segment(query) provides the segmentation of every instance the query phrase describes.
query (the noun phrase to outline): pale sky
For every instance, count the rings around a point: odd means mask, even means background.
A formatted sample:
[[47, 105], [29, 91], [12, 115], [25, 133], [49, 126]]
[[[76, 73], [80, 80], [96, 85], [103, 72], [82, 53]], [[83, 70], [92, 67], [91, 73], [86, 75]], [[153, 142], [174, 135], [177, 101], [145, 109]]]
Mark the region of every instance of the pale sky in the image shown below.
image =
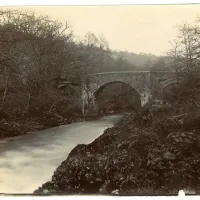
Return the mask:
[[111, 49], [120, 50], [126, 50], [135, 53], [149, 53], [157, 55], [164, 55], [166, 51], [171, 48], [169, 42], [175, 38], [177, 34], [176, 26], [180, 24], [184, 21], [190, 23], [195, 21], [197, 16], [200, 15], [200, 4], [198, 5], [150, 5], [118, 6], [37, 6], [22, 7], [20, 8], [33, 10], [37, 13], [42, 14], [47, 14], [53, 19], [61, 21], [69, 20], [75, 34], [82, 37], [86, 32], [90, 31], [98, 35], [102, 33], [106, 37]]

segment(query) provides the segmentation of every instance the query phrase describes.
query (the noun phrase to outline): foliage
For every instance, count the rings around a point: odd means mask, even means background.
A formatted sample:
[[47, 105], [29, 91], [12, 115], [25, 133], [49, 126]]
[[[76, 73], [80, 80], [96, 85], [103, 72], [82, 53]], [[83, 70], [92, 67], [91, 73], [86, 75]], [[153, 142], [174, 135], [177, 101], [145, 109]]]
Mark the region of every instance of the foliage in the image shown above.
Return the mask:
[[[45, 118], [48, 114], [53, 116], [48, 119], [54, 124], [59, 124], [60, 118], [66, 118], [69, 122], [71, 118], [77, 117], [78, 118], [82, 116], [81, 109], [82, 104], [80, 99], [81, 79], [89, 73], [124, 70], [132, 68], [132, 64], [127, 64], [126, 59], [115, 60], [112, 55], [109, 45], [104, 35], [95, 36], [95, 34], [88, 32], [83, 39], [79, 41], [75, 39], [73, 32], [68, 22], [64, 24], [53, 20], [47, 16], [40, 16], [30, 11], [26, 11], [11, 9], [1, 9], [0, 14], [0, 104], [1, 112], [11, 116], [14, 121], [25, 120], [26, 118], [37, 117]], [[1, 115], [0, 118], [5, 119], [6, 115]], [[55, 115], [60, 116], [56, 121]]]

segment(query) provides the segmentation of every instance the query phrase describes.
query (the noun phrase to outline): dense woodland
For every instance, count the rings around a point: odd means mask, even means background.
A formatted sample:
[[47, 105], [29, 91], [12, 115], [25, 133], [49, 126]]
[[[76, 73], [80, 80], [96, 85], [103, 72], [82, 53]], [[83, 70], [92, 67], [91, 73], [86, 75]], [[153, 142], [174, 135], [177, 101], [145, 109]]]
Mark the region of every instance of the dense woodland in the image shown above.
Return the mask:
[[[134, 64], [134, 59], [130, 62], [123, 53], [117, 53], [110, 50], [109, 45], [106, 39], [103, 35], [97, 36], [89, 31], [84, 38], [77, 40], [73, 30], [67, 22], [63, 24], [57, 21], [52, 20], [47, 16], [39, 16], [30, 11], [12, 10], [6, 10], [4, 9], [0, 11], [0, 71], [0, 96], [1, 100], [0, 104], [1, 122], [5, 124], [5, 129], [2, 125], [2, 135], [8, 129], [6, 120], [17, 121], [17, 124], [31, 121], [35, 127], [38, 120], [44, 119], [43, 123], [46, 127], [63, 123], [70, 123], [73, 118], [81, 117], [80, 81], [86, 74], [91, 73], [109, 71], [137, 70], [137, 65]], [[142, 60], [141, 54], [137, 57]], [[124, 54], [129, 56], [129, 52]], [[143, 56], [148, 58], [148, 55]]]
[[[107, 40], [103, 35], [97, 36], [89, 31], [82, 39], [77, 40], [72, 28], [67, 22], [64, 24], [53, 20], [47, 16], [40, 16], [31, 11], [11, 10], [4, 9], [0, 11], [0, 77], [0, 111], [1, 123], [5, 124], [5, 129], [2, 125], [2, 135], [8, 129], [7, 125], [9, 121], [17, 121], [17, 124], [21, 123], [25, 124], [31, 121], [35, 127], [39, 120], [47, 127], [64, 123], [69, 123], [78, 118], [82, 117], [81, 109], [80, 86], [80, 80], [89, 73], [112, 71], [139, 70], [174, 70], [181, 73], [177, 73], [177, 77], [181, 80], [184, 80], [183, 87], [189, 87], [193, 88], [197, 84], [199, 68], [200, 47], [199, 42], [200, 33], [198, 23], [198, 19], [195, 25], [184, 24], [179, 27], [180, 31], [180, 36], [172, 42], [172, 47], [167, 56], [157, 57], [150, 54], [137, 54], [126, 52], [118, 52], [110, 49]], [[115, 104], [122, 110], [124, 102], [126, 101], [127, 95], [123, 95], [119, 98], [113, 98], [118, 88], [123, 86], [115, 85], [112, 90], [111, 98], [109, 99], [111, 107]], [[172, 101], [175, 99], [177, 102], [183, 95], [181, 90], [177, 91], [175, 86], [173, 90], [167, 91], [166, 99]], [[191, 79], [188, 86], [188, 79]], [[185, 89], [183, 93], [187, 93]], [[178, 99], [177, 95], [181, 96]], [[26, 129], [29, 129], [29, 124]]]
[[48, 17], [44, 16], [38, 16], [33, 13], [28, 11], [10, 10], [1, 10], [1, 28], [0, 32], [1, 36], [1, 52], [0, 56], [1, 72], [1, 111], [6, 110], [7, 113], [12, 113], [13, 117], [17, 114], [26, 114], [39, 111], [39, 115], [43, 112], [47, 112], [52, 110], [52, 105], [60, 107], [54, 103], [58, 101], [69, 104], [70, 98], [75, 98], [70, 96], [72, 88], [68, 90], [69, 96], [65, 95], [64, 98], [56, 87], [59, 86], [60, 81], [64, 80], [68, 82], [71, 86], [80, 84], [80, 80], [85, 74], [105, 71], [134, 70], [135, 66], [122, 57], [113, 58], [112, 52], [109, 48], [108, 43], [103, 35], [97, 37], [92, 33], [87, 33], [82, 40], [76, 41], [72, 30], [68, 24], [63, 24], [59, 22], [53, 21]]

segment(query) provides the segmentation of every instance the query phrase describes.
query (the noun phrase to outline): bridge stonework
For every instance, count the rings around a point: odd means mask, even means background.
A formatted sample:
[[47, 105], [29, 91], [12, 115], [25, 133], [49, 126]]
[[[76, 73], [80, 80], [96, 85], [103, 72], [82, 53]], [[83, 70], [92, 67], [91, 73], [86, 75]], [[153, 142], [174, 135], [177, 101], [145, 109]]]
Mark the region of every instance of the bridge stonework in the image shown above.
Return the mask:
[[97, 112], [98, 108], [98, 106], [96, 100], [97, 96], [96, 95], [97, 92], [111, 83], [120, 82], [130, 85], [136, 91], [137, 91], [140, 96], [141, 102], [141, 106], [145, 105], [151, 99], [159, 99], [160, 95], [161, 94], [164, 87], [175, 82], [174, 73], [170, 72], [160, 72], [140, 71], [127, 71], [123, 72], [107, 72], [101, 73], [91, 74], [86, 77], [86, 79], [82, 80], [82, 113], [85, 114], [88, 110], [92, 110], [92, 112]]

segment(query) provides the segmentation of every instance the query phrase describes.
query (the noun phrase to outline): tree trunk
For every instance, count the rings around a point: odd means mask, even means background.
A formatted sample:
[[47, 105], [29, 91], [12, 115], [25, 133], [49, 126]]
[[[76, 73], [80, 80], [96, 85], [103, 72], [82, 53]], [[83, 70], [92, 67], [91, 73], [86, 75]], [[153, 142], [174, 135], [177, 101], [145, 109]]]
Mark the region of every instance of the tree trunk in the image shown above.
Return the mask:
[[6, 80], [5, 87], [3, 96], [2, 100], [1, 109], [3, 108], [5, 101], [6, 96], [8, 92], [8, 84], [9, 78], [7, 75]]
[[26, 114], [28, 111], [30, 106], [31, 94], [29, 92], [28, 97], [28, 101], [26, 107]]

